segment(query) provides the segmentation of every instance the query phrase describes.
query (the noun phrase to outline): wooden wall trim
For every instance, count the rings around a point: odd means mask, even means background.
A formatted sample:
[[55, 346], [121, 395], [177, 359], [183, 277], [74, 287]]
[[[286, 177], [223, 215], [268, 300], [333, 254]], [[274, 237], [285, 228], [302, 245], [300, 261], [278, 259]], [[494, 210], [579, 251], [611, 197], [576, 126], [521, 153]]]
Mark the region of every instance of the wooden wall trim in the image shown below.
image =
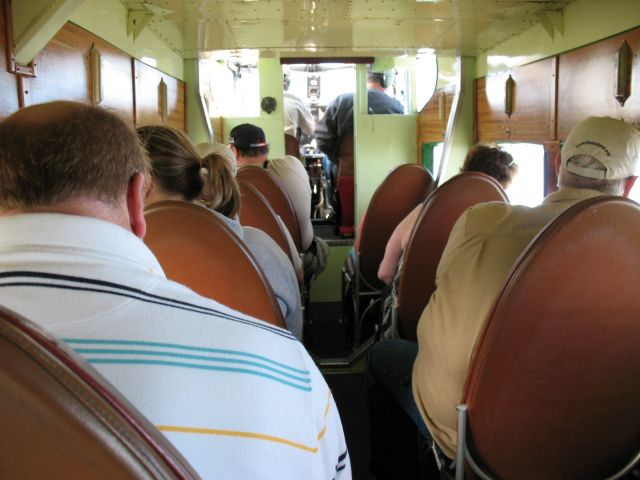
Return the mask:
[[[552, 57], [499, 74], [477, 79], [475, 83], [475, 141], [493, 142], [502, 141], [516, 141], [538, 143], [556, 139], [556, 92], [557, 64], [556, 59]], [[513, 113], [509, 116], [505, 111], [505, 84], [510, 75], [515, 82], [513, 97]]]
[[[640, 27], [598, 42], [559, 55], [558, 80], [558, 140], [564, 140], [573, 127], [589, 116], [608, 116], [625, 120], [640, 129]], [[622, 107], [614, 97], [615, 69], [617, 52], [624, 40], [629, 44], [633, 53], [631, 95]]]
[[7, 27], [6, 18], [6, 2], [4, 0], [0, 10], [0, 119], [14, 112], [20, 107], [18, 95], [19, 90], [18, 79], [19, 77], [11, 73], [8, 67], [8, 61], [9, 55]]
[[11, 6], [12, 0], [3, 0], [3, 12], [5, 23], [6, 58], [7, 70], [11, 73], [32, 77], [36, 77], [36, 65], [35, 61], [30, 62], [30, 64], [26, 66], [16, 64], [14, 52], [15, 46], [13, 27], [13, 21], [12, 8]]

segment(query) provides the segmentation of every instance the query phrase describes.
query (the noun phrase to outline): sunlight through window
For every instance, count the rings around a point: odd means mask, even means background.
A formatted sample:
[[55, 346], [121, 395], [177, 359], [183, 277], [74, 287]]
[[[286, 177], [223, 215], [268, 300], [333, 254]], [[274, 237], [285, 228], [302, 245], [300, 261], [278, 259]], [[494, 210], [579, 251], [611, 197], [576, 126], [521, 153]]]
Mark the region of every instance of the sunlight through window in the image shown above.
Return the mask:
[[518, 167], [518, 173], [514, 178], [512, 183], [506, 191], [509, 197], [511, 204], [523, 205], [531, 207], [539, 205], [542, 201], [544, 197], [544, 149], [542, 145], [529, 143], [500, 143], [499, 146], [512, 155]]

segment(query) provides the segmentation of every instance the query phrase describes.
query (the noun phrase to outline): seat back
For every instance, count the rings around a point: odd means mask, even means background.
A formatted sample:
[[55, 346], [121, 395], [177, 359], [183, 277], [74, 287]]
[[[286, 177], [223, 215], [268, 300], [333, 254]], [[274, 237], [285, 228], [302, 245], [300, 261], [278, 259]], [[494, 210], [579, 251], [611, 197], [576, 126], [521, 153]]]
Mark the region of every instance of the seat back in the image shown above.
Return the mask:
[[335, 208], [336, 212], [335, 224], [337, 227], [337, 233], [343, 236], [352, 236], [355, 232], [354, 224], [355, 222], [355, 207], [354, 154], [354, 141], [353, 134], [351, 133], [342, 137], [338, 148], [337, 159], [337, 163], [338, 167], [335, 182], [335, 193], [334, 197], [336, 204]]
[[279, 179], [268, 171], [260, 166], [256, 165], [247, 165], [238, 169], [237, 176], [237, 180], [245, 180], [256, 188], [264, 197], [275, 212], [281, 218], [289, 232], [298, 251], [302, 252], [301, 236], [296, 212], [286, 190]]
[[354, 165], [355, 161], [354, 146], [354, 141], [353, 134], [351, 133], [342, 137], [338, 150], [338, 170], [337, 175], [338, 179], [344, 176], [354, 176]]
[[149, 206], [144, 210], [148, 230], [143, 240], [157, 258], [168, 278], [185, 285], [201, 295], [210, 298], [239, 311], [280, 327], [284, 327], [284, 320], [275, 296], [264, 274], [250, 252], [240, 238], [208, 209], [188, 202], [162, 201]]
[[296, 137], [292, 135], [286, 134], [284, 135], [285, 143], [285, 154], [293, 156], [300, 159], [300, 148], [299, 143]]
[[0, 405], [2, 432], [0, 443], [0, 478], [77, 478], [97, 480], [120, 478], [158, 479], [194, 479], [199, 477], [170, 442], [96, 371], [68, 348], [31, 322], [5, 309], [0, 307]]
[[427, 196], [435, 186], [434, 179], [424, 167], [416, 164], [404, 164], [393, 170], [383, 181], [372, 196], [362, 228], [359, 255], [359, 268], [364, 280], [373, 288], [379, 289], [384, 285], [377, 277], [378, 268], [383, 257], [386, 245], [393, 231], [400, 221], [413, 210], [415, 206], [424, 201]]
[[508, 202], [508, 198], [499, 183], [490, 176], [476, 172], [466, 172], [453, 177], [438, 188], [429, 196], [417, 220], [404, 253], [401, 267], [396, 310], [400, 335], [405, 339], [416, 341], [416, 332], [418, 321], [435, 288], [436, 271], [451, 230], [460, 215], [468, 208], [479, 203], [494, 201]]
[[241, 195], [240, 221], [243, 225], [253, 227], [263, 231], [272, 238], [289, 258], [295, 268], [294, 256], [298, 255], [297, 251], [292, 250], [286, 235], [285, 227], [278, 221], [276, 213], [267, 200], [258, 190], [254, 185], [243, 179], [238, 179], [238, 183]]
[[354, 225], [355, 213], [355, 204], [354, 200], [355, 194], [355, 187], [354, 176], [342, 176], [338, 178], [336, 188], [339, 205], [337, 209], [339, 215], [338, 228], [339, 235], [345, 237], [354, 235], [355, 231]]
[[484, 468], [499, 478], [562, 479], [605, 478], [618, 470], [640, 451], [640, 354], [640, 205], [619, 197], [597, 197], [579, 203], [563, 213], [537, 236], [515, 264], [493, 308], [476, 346], [464, 391], [464, 401], [468, 406], [468, 431], [471, 452]]

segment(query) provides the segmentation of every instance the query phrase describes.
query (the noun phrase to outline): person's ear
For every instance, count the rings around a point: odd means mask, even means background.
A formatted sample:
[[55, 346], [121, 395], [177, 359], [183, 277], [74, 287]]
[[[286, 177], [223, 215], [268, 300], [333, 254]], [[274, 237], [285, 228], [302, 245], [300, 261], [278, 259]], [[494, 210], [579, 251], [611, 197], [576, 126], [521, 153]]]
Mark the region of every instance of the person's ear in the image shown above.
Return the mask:
[[625, 182], [623, 197], [628, 197], [630, 193], [630, 192], [634, 185], [638, 177], [636, 176], [632, 176], [628, 178], [627, 178]]
[[146, 222], [144, 216], [145, 178], [144, 174], [140, 172], [136, 172], [132, 176], [127, 187], [127, 207], [131, 231], [140, 238], [143, 238], [146, 232]]

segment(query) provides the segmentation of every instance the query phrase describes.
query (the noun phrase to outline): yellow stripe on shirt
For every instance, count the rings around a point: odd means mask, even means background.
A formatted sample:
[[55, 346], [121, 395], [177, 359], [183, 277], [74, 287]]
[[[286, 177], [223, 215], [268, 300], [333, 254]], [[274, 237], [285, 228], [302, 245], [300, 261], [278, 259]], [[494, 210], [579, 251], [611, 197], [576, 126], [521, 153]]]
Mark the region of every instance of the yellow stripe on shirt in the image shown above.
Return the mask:
[[[192, 427], [180, 426], [156, 425], [158, 429], [165, 432], [188, 433], [211, 435], [225, 436], [249, 438], [278, 443], [315, 454], [319, 448], [318, 446], [310, 446], [284, 438], [274, 436], [255, 432], [248, 432], [229, 430]], [[323, 427], [317, 435], [317, 440], [320, 441], [326, 433], [327, 427], [327, 418], [330, 410], [331, 402], [331, 392], [329, 391], [328, 402], [324, 414], [324, 422]]]

